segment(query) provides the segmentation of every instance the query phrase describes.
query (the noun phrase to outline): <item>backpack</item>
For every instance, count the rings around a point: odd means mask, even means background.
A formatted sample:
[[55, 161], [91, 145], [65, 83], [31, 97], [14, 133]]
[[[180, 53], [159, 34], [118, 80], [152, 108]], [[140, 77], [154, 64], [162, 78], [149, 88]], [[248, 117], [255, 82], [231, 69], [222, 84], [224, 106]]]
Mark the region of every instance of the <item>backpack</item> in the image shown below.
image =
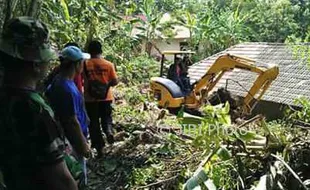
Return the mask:
[[84, 69], [86, 76], [86, 77], [88, 81], [88, 89], [87, 87], [88, 92], [93, 98], [100, 99], [106, 99], [110, 86], [110, 83], [104, 83], [98, 80], [90, 80], [89, 72], [87, 70], [86, 66], [86, 62], [84, 62]]

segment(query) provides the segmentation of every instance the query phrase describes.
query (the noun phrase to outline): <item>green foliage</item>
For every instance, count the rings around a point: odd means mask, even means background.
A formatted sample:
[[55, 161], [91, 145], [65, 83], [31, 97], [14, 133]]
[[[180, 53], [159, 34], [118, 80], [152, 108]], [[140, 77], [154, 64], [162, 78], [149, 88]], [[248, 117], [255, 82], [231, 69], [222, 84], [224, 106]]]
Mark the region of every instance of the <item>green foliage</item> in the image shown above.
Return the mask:
[[[263, 1], [259, 0], [247, 1], [239, 0], [217, 1], [173, 0], [165, 0], [161, 1], [149, 0], [128, 0], [124, 1], [110, 0], [97, 1], [95, 0], [62, 0], [58, 1], [54, 0], [47, 0], [41, 2], [34, 12], [38, 12], [41, 19], [48, 24], [52, 32], [52, 39], [56, 46], [60, 48], [69, 41], [73, 41], [85, 47], [88, 42], [94, 38], [98, 38], [104, 42], [104, 54], [114, 63], [119, 66], [125, 65], [131, 60], [140, 55], [141, 51], [144, 50], [150, 55], [151, 48], [155, 46], [154, 39], [170, 40], [162, 37], [161, 33], [169, 37], [174, 36], [173, 31], [175, 25], [181, 25], [189, 28], [191, 38], [188, 41], [191, 49], [199, 51], [195, 57], [197, 61], [205, 57], [215, 53], [235, 44], [245, 41], [254, 41], [283, 42], [287, 39], [291, 41], [307, 41], [310, 35], [309, 31], [310, 21], [309, 17], [310, 11], [308, 1], [291, 0]], [[29, 9], [31, 5], [30, 1], [24, 4], [18, 2], [20, 1], [15, 0], [12, 7], [13, 15], [17, 16]], [[172, 16], [172, 23], [160, 23], [162, 17], [165, 12], [169, 12]], [[139, 30], [137, 35], [133, 36], [133, 29]], [[143, 17], [136, 15], [142, 15], [147, 19], [139, 19]]]
[[193, 176], [187, 181], [185, 185], [184, 190], [193, 190], [199, 187], [199, 188], [202, 187], [207, 188], [209, 190], [216, 190], [216, 186], [214, 184], [212, 180], [210, 180], [206, 172], [202, 169], [201, 170], [197, 172], [197, 174]]
[[[195, 12], [191, 12], [190, 8], [183, 8], [175, 11], [176, 18], [181, 21], [181, 25], [185, 26], [191, 31], [192, 37], [190, 40], [191, 49], [198, 49], [199, 51], [198, 57], [204, 57], [215, 53], [233, 45], [245, 41], [281, 42], [283, 42], [288, 38], [298, 37], [297, 38], [305, 39], [309, 38], [307, 27], [309, 27], [309, 7], [307, 2], [283, 0], [271, 1], [264, 1], [256, 0], [250, 1], [231, 0], [227, 1], [209, 1], [206, 3], [200, 3], [200, 8], [197, 8]], [[190, 19], [188, 19], [188, 13], [190, 13]]]
[[129, 84], [138, 83], [144, 83], [148, 82], [151, 77], [160, 75], [159, 74], [159, 63], [152, 58], [149, 57], [145, 55], [141, 55], [133, 58], [127, 62], [122, 63], [124, 64], [119, 65], [118, 70], [120, 74], [121, 79], [126, 83], [131, 83]]
[[292, 5], [295, 9], [294, 20], [297, 22], [298, 26], [297, 30], [295, 31], [293, 35], [300, 38], [301, 39], [306, 41], [304, 42], [308, 42], [310, 38], [309, 30], [310, 24], [310, 2], [308, 1], [295, 0], [291, 0], [291, 3]]
[[284, 42], [287, 37], [292, 34], [298, 29], [298, 25], [294, 19], [294, 14], [297, 10], [296, 11], [297, 7], [291, 5], [290, 0], [283, 0], [279, 1], [256, 1], [255, 7], [249, 7], [245, 11], [252, 15], [249, 19], [248, 22], [252, 29], [253, 34], [251, 35], [251, 39], [256, 41], [279, 42]]
[[231, 125], [231, 120], [229, 114], [229, 105], [227, 102], [224, 106], [220, 105], [216, 106], [206, 105], [203, 109], [204, 117], [193, 116], [185, 114], [179, 116], [179, 121], [181, 122], [183, 129], [186, 133], [192, 134], [195, 136], [194, 145], [198, 147], [203, 147], [207, 152], [212, 146], [219, 147], [222, 141], [234, 135], [230, 129]]
[[220, 147], [217, 152], [216, 154], [218, 155], [220, 159], [224, 161], [229, 160], [232, 156], [230, 152], [229, 152], [227, 148], [223, 147]]
[[61, 1], [48, 0], [43, 2], [42, 7], [41, 15], [41, 19], [47, 23], [52, 30], [52, 38], [55, 43], [61, 48], [65, 43], [72, 41], [76, 42], [79, 44], [83, 45], [88, 42], [93, 38], [98, 38], [103, 41], [104, 37], [111, 31], [112, 23], [119, 19], [113, 11], [108, 9], [104, 1], [84, 1], [86, 0], [80, 1], [75, 0]]
[[[161, 38], [158, 32], [169, 33], [164, 31], [173, 29], [174, 24], [166, 25], [160, 22], [163, 14], [168, 12], [178, 19], [177, 23], [187, 27], [191, 34], [190, 45], [193, 50], [199, 47], [200, 52], [199, 57], [204, 57], [218, 51], [240, 42], [249, 40], [254, 41], [284, 42], [286, 38], [307, 40], [309, 38], [310, 14], [309, 1], [289, 0], [263, 1], [259, 0], [247, 1], [240, 0], [216, 1], [172, 0], [154, 1], [156, 0], [128, 0], [124, 1], [110, 0], [97, 1], [95, 0], [62, 0], [58, 1], [54, 0], [46, 0], [31, 8], [31, 1], [26, 1], [20, 4], [18, 0], [14, 0], [11, 7], [12, 15], [17, 16], [26, 14], [28, 10], [36, 9], [33, 12], [38, 12], [41, 19], [47, 23], [52, 30], [52, 39], [58, 47], [62, 47], [66, 42], [73, 41], [83, 45], [93, 38], [98, 38], [105, 42], [104, 50], [106, 55], [111, 55], [115, 63], [122, 64], [140, 52], [143, 44], [147, 47], [145, 49], [149, 54], [154, 38]], [[132, 33], [133, 28], [139, 28], [141, 32], [137, 38], [133, 38]], [[143, 14], [147, 19], [137, 19], [136, 14]], [[122, 19], [125, 17], [134, 19]]]
[[188, 28], [190, 32], [191, 38], [189, 41], [192, 49], [198, 49], [200, 56], [207, 56], [237, 43], [247, 40], [249, 35], [249, 26], [245, 25], [245, 20], [250, 16], [247, 14], [241, 14], [239, 7], [233, 8], [229, 8], [229, 6], [225, 8], [220, 8], [218, 4], [214, 2], [213, 3], [209, 2], [208, 4], [201, 4], [201, 9], [197, 12], [191, 12], [188, 9], [176, 11], [175, 15], [179, 21], [178, 25], [179, 24], [184, 26]]
[[130, 126], [135, 129], [135, 128], [143, 126], [143, 128], [145, 123], [150, 121], [151, 118], [148, 113], [142, 112], [138, 110], [134, 107], [128, 105], [124, 105], [122, 106], [118, 106], [113, 113], [116, 122], [122, 122], [123, 124], [130, 123]]
[[287, 109], [286, 113], [287, 117], [287, 119], [292, 120], [297, 120], [309, 123], [310, 121], [310, 103], [309, 99], [303, 97], [295, 100], [295, 104], [301, 107], [302, 108], [294, 110], [290, 109]]
[[[275, 122], [266, 123], [263, 119], [255, 129], [239, 129], [234, 127], [230, 121], [229, 112], [229, 105], [227, 102], [225, 106], [221, 105], [217, 106], [207, 106], [203, 108], [204, 113], [203, 117], [192, 116], [181, 112], [179, 115], [179, 120], [183, 126], [196, 126], [191, 134], [195, 138], [192, 142], [194, 147], [206, 153], [214, 152], [210, 158], [202, 163], [205, 163], [202, 170], [204, 178], [200, 180], [197, 170], [185, 184], [186, 189], [193, 189], [198, 186], [202, 187], [204, 182], [205, 182], [209, 179], [212, 179], [214, 186], [223, 189], [230, 189], [245, 188], [245, 177], [253, 174], [253, 171], [246, 168], [263, 168], [264, 166], [260, 162], [260, 160], [243, 159], [242, 157], [236, 156], [236, 147], [240, 146], [245, 152], [249, 153], [247, 149], [247, 144], [258, 141], [259, 143], [264, 135], [267, 139], [265, 145], [259, 145], [267, 148], [265, 149], [271, 149], [274, 147], [284, 147], [288, 145], [291, 140], [295, 138], [294, 133], [291, 129], [284, 127], [283, 123]], [[264, 155], [264, 153], [257, 151], [257, 155]], [[248, 181], [248, 183], [252, 183], [256, 180], [253, 177], [252, 181]]]
[[169, 156], [173, 156], [178, 155], [176, 154], [180, 152], [178, 151], [174, 140], [171, 140], [171, 142], [168, 142], [162, 145], [155, 149], [156, 154], [158, 155]]
[[131, 105], [137, 105], [146, 101], [146, 97], [141, 94], [139, 90], [136, 86], [131, 86], [133, 87], [127, 88], [122, 89], [125, 90], [122, 92], [126, 95], [124, 97], [125, 101]]
[[153, 164], [152, 167], [140, 168], [138, 168], [134, 169], [131, 180], [131, 184], [132, 186], [137, 185], [145, 185], [149, 183], [150, 182], [154, 181], [156, 179], [156, 175], [158, 175], [158, 170], [160, 166]]
[[209, 154], [206, 158], [206, 162], [204, 165], [200, 165], [193, 175], [188, 179], [184, 186], [184, 189], [194, 189], [198, 187], [205, 189], [217, 189], [216, 187], [223, 189], [234, 189], [238, 187], [238, 182], [236, 177], [237, 172], [234, 166], [234, 162], [232, 158], [231, 152], [224, 147], [219, 147], [221, 148], [216, 148], [212, 150], [214, 152]]
[[160, 34], [164, 33], [164, 31], [169, 29], [170, 27], [161, 22], [161, 20], [164, 14], [164, 12], [160, 12], [157, 7], [154, 0], [143, 0], [142, 5], [139, 9], [139, 10], [145, 18], [146, 19], [139, 19], [140, 23], [137, 27], [139, 33], [136, 35], [141, 42], [142, 40], [145, 45], [145, 53], [146, 51], [148, 55], [151, 55], [151, 51], [153, 47], [157, 49], [156, 45], [154, 41], [156, 39], [160, 39], [164, 40], [163, 36]]
[[235, 172], [233, 169], [233, 161], [231, 160], [223, 161], [215, 156], [212, 161], [205, 167], [207, 168], [206, 170], [209, 174], [210, 177], [213, 181], [215, 186], [219, 187], [222, 189], [236, 189], [238, 186], [238, 182], [235, 177]]
[[[190, 30], [189, 44], [191, 49], [198, 50], [197, 61], [207, 56], [215, 53], [235, 44], [245, 41], [290, 42], [307, 42], [310, 38], [310, 2], [298, 0], [222, 0], [214, 1], [192, 0], [117, 0], [44, 0], [32, 14], [36, 15], [48, 25], [51, 30], [51, 38], [55, 46], [60, 49], [66, 42], [75, 41], [83, 47], [92, 39], [97, 38], [103, 42], [104, 57], [116, 64], [123, 85], [118, 85], [116, 93], [118, 103], [113, 114], [117, 123], [126, 126], [128, 131], [133, 131], [137, 129], [144, 129], [150, 126], [157, 126], [156, 115], [151, 108], [145, 108], [146, 104], [151, 101], [147, 94], [148, 86], [139, 85], [148, 82], [150, 77], [158, 75], [159, 63], [142, 52], [145, 50], [149, 55], [155, 39], [170, 41], [160, 34], [170, 37], [174, 36], [173, 29], [174, 25], [182, 25]], [[236, 160], [235, 155], [230, 149], [221, 146], [226, 142], [237, 142], [244, 144], [249, 142], [259, 135], [267, 136], [268, 140], [267, 148], [276, 143], [285, 146], [293, 139], [302, 133], [287, 128], [284, 122], [261, 123], [258, 128], [251, 131], [236, 130], [232, 125], [229, 113], [229, 104], [224, 105], [203, 107], [204, 117], [193, 116], [180, 112], [179, 119], [185, 133], [190, 134], [194, 138], [193, 143], [183, 142], [175, 135], [167, 136], [168, 141], [160, 144], [152, 150], [146, 165], [134, 168], [130, 180], [130, 185], [134, 187], [148, 184], [166, 177], [161, 173], [170, 168], [169, 164], [157, 161], [162, 157], [171, 158], [171, 162], [177, 163], [173, 170], [177, 170], [182, 180], [178, 182], [182, 184], [188, 179], [186, 187], [190, 189], [200, 186], [209, 179], [213, 180], [214, 186], [224, 189], [237, 189], [240, 185], [241, 181], [252, 174], [250, 170], [261, 168], [260, 162], [249, 158]], [[287, 120], [298, 120], [310, 123], [310, 102], [304, 98], [296, 101], [304, 108], [288, 113]], [[30, 1], [6, 0], [5, 3], [12, 2], [11, 15], [18, 16], [27, 14], [31, 8]], [[217, 149], [216, 153], [195, 176], [191, 172], [203, 154], [195, 157], [193, 153], [207, 153]], [[103, 163], [104, 169], [108, 172], [114, 172], [117, 168], [117, 163], [112, 161]], [[160, 23], [161, 19], [166, 11], [172, 15], [172, 22]], [[162, 122], [171, 126], [175, 126], [175, 118], [172, 117]], [[135, 28], [141, 32], [136, 36], [132, 34]], [[2, 14], [1, 24], [7, 19]], [[257, 152], [256, 155], [263, 156], [264, 152]], [[140, 19], [141, 13], [146, 19]], [[185, 167], [185, 163], [192, 163]], [[251, 179], [251, 183], [256, 179]]]
[[114, 120], [118, 122], [122, 122], [124, 124], [129, 124], [133, 128], [144, 126], [154, 119], [153, 117], [157, 117], [148, 112], [149, 111], [144, 111], [144, 106], [147, 102], [151, 101], [150, 100], [146, 93], [142, 92], [144, 91], [146, 87], [142, 85], [132, 84], [128, 84], [120, 83], [114, 90], [114, 94], [116, 99], [116, 103], [120, 105], [114, 107], [115, 108], [113, 114]]
[[60, 0], [60, 4], [62, 8], [63, 16], [66, 21], [69, 21], [70, 20], [70, 16], [68, 6], [65, 0]]

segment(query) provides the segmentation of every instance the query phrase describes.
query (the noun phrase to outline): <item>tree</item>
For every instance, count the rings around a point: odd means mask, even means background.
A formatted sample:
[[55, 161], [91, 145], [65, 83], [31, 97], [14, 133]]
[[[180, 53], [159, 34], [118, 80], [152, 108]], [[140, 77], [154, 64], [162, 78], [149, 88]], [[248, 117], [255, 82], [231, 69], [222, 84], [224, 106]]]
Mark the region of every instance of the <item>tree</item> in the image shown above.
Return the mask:
[[299, 27], [298, 27], [297, 31], [294, 32], [295, 36], [301, 38], [301, 40], [305, 40], [307, 43], [310, 39], [310, 35], [309, 31], [310, 27], [310, 3], [309, 1], [299, 0], [291, 0], [291, 5], [296, 8], [294, 14], [294, 21], [295, 19], [297, 23]]
[[139, 18], [140, 24], [140, 26], [136, 27], [138, 29], [142, 32], [136, 36], [142, 41], [145, 40], [145, 51], [146, 51], [149, 56], [151, 53], [152, 48], [154, 47], [158, 50], [154, 42], [154, 39], [158, 38], [162, 38], [161, 33], [164, 29], [161, 24], [160, 22], [163, 16], [163, 13], [158, 10], [157, 8], [154, 0], [143, 0], [143, 3], [139, 10], [145, 18]]
[[4, 8], [3, 13], [4, 11], [3, 20], [3, 25], [5, 25], [9, 19], [13, 18], [11, 17], [23, 16], [27, 15], [25, 16], [37, 17], [40, 10], [40, 8], [41, 0], [26, 0], [22, 1], [18, 0], [5, 0], [2, 2], [4, 6], [2, 7]]
[[251, 4], [254, 6], [247, 9], [245, 9], [244, 12], [248, 12], [251, 16], [247, 19], [246, 24], [252, 29], [252, 33], [249, 35], [251, 41], [276, 42], [284, 42], [288, 36], [293, 34], [297, 31], [299, 27], [294, 18], [294, 12], [296, 11], [296, 7], [292, 6], [289, 0], [267, 1], [263, 1], [255, 0], [255, 4]]

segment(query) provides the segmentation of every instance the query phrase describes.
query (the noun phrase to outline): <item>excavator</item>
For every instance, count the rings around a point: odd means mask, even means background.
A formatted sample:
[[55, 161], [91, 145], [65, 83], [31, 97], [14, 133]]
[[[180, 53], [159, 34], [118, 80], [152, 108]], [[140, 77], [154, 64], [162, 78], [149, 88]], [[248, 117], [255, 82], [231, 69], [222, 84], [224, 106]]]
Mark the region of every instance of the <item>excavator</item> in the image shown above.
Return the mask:
[[210, 93], [225, 73], [235, 69], [239, 69], [257, 73], [258, 75], [256, 79], [244, 98], [241, 104], [241, 109], [242, 115], [250, 115], [257, 102], [258, 102], [274, 80], [276, 79], [279, 73], [279, 69], [278, 66], [261, 67], [255, 65], [255, 61], [247, 58], [229, 54], [220, 55], [202, 77], [202, 78], [191, 85], [190, 92], [186, 93], [182, 92], [182, 89], [172, 80], [163, 77], [163, 70], [165, 55], [174, 55], [176, 61], [176, 55], [193, 54], [193, 52], [183, 51], [164, 51], [162, 54], [160, 74], [160, 77], [151, 77], [150, 84], [151, 91], [157, 101], [159, 107], [170, 109], [177, 109], [183, 106], [188, 109], [193, 110], [198, 110], [200, 106], [202, 106]]

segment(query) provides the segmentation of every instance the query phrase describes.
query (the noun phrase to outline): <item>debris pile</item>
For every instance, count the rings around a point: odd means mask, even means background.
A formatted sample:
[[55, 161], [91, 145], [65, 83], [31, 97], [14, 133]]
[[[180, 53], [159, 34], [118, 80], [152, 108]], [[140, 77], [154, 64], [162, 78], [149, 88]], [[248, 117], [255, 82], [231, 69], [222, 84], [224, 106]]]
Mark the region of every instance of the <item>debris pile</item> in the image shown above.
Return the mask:
[[[247, 120], [240, 120], [236, 123], [231, 121], [229, 104], [214, 106], [208, 105], [202, 108], [203, 116], [195, 116], [180, 112], [177, 117], [164, 110], [158, 109], [148, 97], [146, 87], [128, 87], [120, 85], [117, 90], [117, 99], [114, 114], [116, 135], [115, 133], [116, 144], [107, 146], [105, 155], [100, 159], [92, 159], [88, 161], [89, 175], [89, 189], [99, 190], [104, 189], [193, 189], [197, 187], [203, 187], [223, 189], [270, 189], [274, 188], [291, 189], [304, 189], [309, 183], [309, 159], [310, 149], [309, 137], [304, 128], [288, 127], [287, 123], [282, 121], [276, 122], [266, 122], [263, 116], [259, 115]], [[189, 129], [184, 129], [185, 123], [196, 124], [201, 128]]]

